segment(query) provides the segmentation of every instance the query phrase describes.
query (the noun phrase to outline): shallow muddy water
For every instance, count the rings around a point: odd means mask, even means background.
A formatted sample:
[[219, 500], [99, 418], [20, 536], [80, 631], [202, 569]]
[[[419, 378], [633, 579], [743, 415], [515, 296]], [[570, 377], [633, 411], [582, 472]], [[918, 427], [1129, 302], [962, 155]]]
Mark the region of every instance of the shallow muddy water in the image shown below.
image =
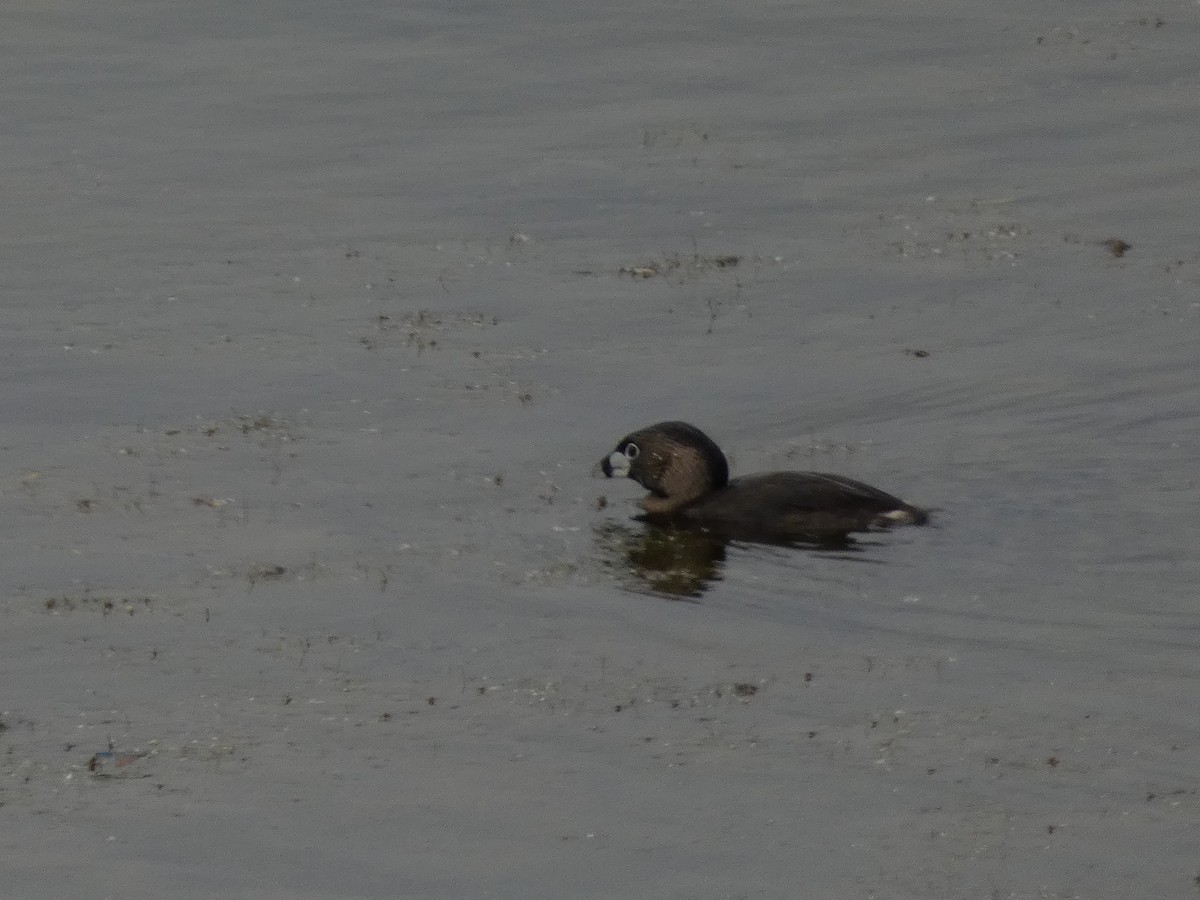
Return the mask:
[[[1200, 133], [1196, 5], [1146, 4], [699, 4], [538, 4], [521, 8], [198, 4], [18, 5], [0, 36], [7, 224], [0, 241], [7, 327], [0, 331], [4, 691], [0, 691], [0, 872], [13, 897], [1003, 897], [1188, 897], [1200, 875], [1200, 607], [1197, 602], [1200, 250], [1194, 168]], [[786, 468], [842, 472], [937, 510], [932, 526], [866, 537], [846, 553], [744, 545], [698, 549], [700, 577], [680, 603], [645, 581], [652, 539], [633, 518], [639, 487], [598, 477], [595, 461], [632, 428], [672, 417], [696, 422], [723, 446], [736, 473]]]

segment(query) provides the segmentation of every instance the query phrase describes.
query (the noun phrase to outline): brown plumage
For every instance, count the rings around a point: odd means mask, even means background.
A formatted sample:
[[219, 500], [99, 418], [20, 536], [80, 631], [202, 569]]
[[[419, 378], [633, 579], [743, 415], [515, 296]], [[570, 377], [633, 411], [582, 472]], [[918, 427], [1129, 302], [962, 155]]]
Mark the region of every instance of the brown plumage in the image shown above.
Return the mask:
[[813, 472], [779, 472], [729, 479], [728, 462], [716, 443], [694, 426], [683, 422], [662, 422], [625, 436], [600, 464], [607, 477], [626, 475], [650, 491], [640, 503], [647, 519], [695, 526], [736, 539], [772, 541], [843, 539], [848, 533], [885, 528], [901, 524], [924, 524], [929, 517], [925, 511], [872, 486], [839, 475]]

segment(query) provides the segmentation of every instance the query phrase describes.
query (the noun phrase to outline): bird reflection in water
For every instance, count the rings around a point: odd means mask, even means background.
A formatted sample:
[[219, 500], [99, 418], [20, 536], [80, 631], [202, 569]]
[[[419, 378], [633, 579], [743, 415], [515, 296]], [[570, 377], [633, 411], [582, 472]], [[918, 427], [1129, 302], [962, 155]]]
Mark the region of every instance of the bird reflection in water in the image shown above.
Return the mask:
[[603, 558], [617, 573], [619, 579], [632, 589], [679, 600], [696, 602], [713, 581], [720, 580], [726, 557], [727, 541], [717, 536], [696, 530], [655, 526], [633, 527], [611, 522], [598, 525], [596, 531]]
[[[617, 573], [618, 580], [631, 590], [695, 604], [713, 584], [722, 579], [730, 540], [720, 535], [699, 529], [650, 523], [643, 520], [640, 528], [609, 521], [596, 526], [596, 536], [603, 561]], [[861, 555], [864, 547], [850, 537], [835, 540], [776, 543], [774, 547], [808, 551], [823, 557], [866, 562]]]

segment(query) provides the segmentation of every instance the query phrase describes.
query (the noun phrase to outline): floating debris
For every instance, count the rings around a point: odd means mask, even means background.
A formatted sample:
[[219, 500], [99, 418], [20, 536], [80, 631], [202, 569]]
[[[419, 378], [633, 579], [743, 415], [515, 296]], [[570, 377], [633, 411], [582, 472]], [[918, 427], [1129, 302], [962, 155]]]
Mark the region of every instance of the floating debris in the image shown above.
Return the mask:
[[1101, 243], [1108, 249], [1112, 256], [1119, 258], [1123, 257], [1132, 247], [1132, 244], [1120, 238], [1110, 238]]
[[736, 267], [741, 261], [742, 256], [734, 254], [725, 254], [709, 256], [694, 253], [691, 257], [672, 255], [659, 260], [652, 260], [638, 265], [624, 266], [618, 269], [618, 274], [647, 279], [656, 276], [667, 276], [681, 270], [693, 273], [700, 273], [713, 268], [723, 269]]
[[110, 749], [96, 753], [89, 759], [86, 767], [91, 776], [97, 778], [132, 777], [142, 778], [149, 777], [149, 773], [128, 769], [139, 761], [151, 755], [149, 751], [142, 751], [122, 752]]

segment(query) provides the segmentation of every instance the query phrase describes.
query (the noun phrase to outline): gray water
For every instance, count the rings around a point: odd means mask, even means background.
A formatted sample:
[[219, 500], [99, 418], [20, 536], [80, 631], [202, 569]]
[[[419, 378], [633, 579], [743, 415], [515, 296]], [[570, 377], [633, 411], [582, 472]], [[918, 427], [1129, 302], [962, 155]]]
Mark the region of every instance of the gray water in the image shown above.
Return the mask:
[[[702, 3], [349, 5], [195, 3], [17, 4], [0, 35], [0, 163], [8, 220], [0, 236], [3, 507], [0, 872], [11, 897], [1100, 898], [1195, 896], [1200, 872], [1196, 434], [1200, 289], [1195, 147], [1200, 146], [1199, 8], [1185, 3]], [[595, 461], [629, 430], [667, 417], [694, 420], [726, 448], [736, 472], [795, 467], [842, 472], [937, 509], [934, 526], [871, 537], [850, 554], [732, 545], [690, 603], [644, 591], [613, 535], [637, 542], [636, 485], [596, 478]]]

